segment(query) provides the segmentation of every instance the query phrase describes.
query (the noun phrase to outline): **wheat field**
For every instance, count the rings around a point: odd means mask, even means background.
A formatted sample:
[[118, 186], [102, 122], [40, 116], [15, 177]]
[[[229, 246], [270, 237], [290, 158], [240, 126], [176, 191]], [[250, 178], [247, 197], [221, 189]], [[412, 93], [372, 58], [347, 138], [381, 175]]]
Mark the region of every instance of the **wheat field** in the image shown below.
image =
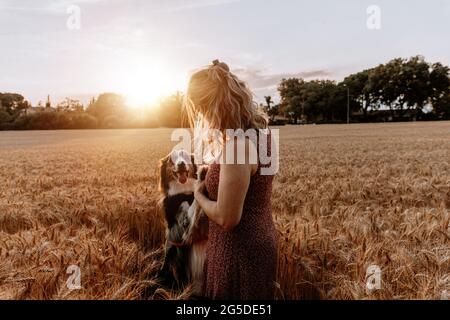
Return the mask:
[[[280, 170], [274, 182], [273, 199], [273, 213], [279, 235], [279, 251], [276, 299], [442, 299], [450, 289], [450, 122], [431, 123], [301, 126], [280, 127]], [[157, 209], [157, 161], [171, 150], [170, 129], [149, 129], [145, 130], [123, 130], [0, 132], [0, 299], [189, 299], [189, 287], [179, 293], [160, 288], [154, 276], [160, 266], [164, 239], [164, 221]], [[367, 267], [377, 265], [381, 271], [381, 287], [371, 291], [366, 288]], [[66, 282], [70, 276], [67, 272], [70, 265], [79, 266], [81, 274], [81, 289], [69, 289]]]

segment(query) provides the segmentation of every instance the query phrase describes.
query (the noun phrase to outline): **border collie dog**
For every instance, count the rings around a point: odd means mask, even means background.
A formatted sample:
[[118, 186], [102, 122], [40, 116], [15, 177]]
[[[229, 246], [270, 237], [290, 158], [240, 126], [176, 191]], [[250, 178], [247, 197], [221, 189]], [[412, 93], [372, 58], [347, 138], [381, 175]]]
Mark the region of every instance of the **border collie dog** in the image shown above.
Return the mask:
[[207, 166], [195, 166], [193, 156], [182, 150], [174, 150], [167, 156], [160, 160], [159, 169], [160, 169], [159, 188], [161, 195], [159, 206], [164, 213], [167, 224], [164, 262], [159, 274], [164, 284], [170, 287], [179, 289], [184, 287], [189, 283], [193, 283], [193, 295], [200, 295], [203, 281], [203, 271], [208, 233], [208, 219], [194, 199], [194, 184], [197, 179], [204, 181], [207, 170]]

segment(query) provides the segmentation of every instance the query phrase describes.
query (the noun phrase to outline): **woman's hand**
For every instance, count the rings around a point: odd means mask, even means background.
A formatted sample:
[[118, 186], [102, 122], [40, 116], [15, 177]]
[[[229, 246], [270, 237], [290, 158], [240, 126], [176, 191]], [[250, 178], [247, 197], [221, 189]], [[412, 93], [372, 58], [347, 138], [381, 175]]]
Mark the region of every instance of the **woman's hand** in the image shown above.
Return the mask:
[[197, 200], [202, 196], [204, 196], [204, 191], [206, 187], [204, 181], [196, 181], [194, 185], [194, 196]]
[[204, 195], [205, 183], [197, 181], [194, 186], [194, 196], [200, 206], [208, 217], [208, 218], [224, 228], [225, 230], [230, 231], [239, 223], [242, 215], [243, 207], [247, 191], [250, 183], [251, 169], [250, 165], [221, 165], [219, 188], [217, 201], [210, 200]]

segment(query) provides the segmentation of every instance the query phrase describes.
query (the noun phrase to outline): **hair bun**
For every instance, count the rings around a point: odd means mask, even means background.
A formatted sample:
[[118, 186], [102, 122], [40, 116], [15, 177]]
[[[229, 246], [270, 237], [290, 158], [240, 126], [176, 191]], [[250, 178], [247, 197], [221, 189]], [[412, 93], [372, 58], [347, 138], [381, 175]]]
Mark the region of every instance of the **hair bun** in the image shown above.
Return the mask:
[[228, 72], [230, 71], [230, 70], [227, 64], [223, 62], [221, 62], [217, 59], [215, 59], [215, 61], [214, 59], [212, 63], [214, 67], [215, 66], [216, 66]]

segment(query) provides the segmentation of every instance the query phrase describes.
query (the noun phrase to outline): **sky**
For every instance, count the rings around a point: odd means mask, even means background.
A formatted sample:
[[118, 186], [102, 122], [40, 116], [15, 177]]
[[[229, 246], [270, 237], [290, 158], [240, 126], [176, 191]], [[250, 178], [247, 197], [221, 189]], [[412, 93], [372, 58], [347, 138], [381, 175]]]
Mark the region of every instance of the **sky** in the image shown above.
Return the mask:
[[[214, 59], [219, 59], [229, 64], [233, 72], [247, 82], [255, 94], [256, 101], [263, 101], [264, 95], [271, 95], [277, 100], [276, 86], [283, 77], [302, 77], [306, 79], [329, 79], [340, 81], [348, 74], [386, 62], [395, 57], [408, 57], [419, 54], [431, 62], [440, 61], [450, 66], [450, 0], [340, 0], [318, 0], [312, 1], [290, 0], [62, 0], [0, 0], [0, 92], [19, 92], [35, 105], [49, 94], [55, 103], [68, 96], [84, 101], [103, 92], [117, 92], [134, 98], [138, 101], [151, 100], [178, 90], [185, 91], [188, 76], [197, 68], [207, 65]], [[379, 11], [367, 11], [374, 4]]]

